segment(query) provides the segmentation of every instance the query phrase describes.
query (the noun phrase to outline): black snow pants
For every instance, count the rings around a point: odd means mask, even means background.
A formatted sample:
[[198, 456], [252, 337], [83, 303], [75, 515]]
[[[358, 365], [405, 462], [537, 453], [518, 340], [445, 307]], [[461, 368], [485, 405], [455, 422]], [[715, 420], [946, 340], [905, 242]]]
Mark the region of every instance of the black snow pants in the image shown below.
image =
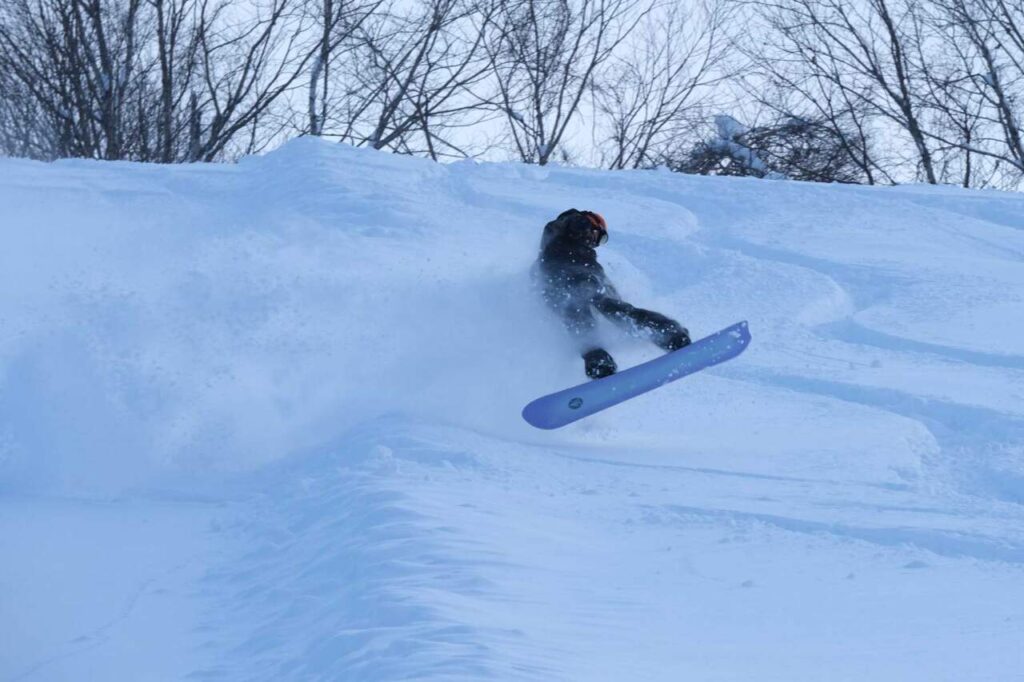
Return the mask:
[[560, 301], [555, 297], [547, 299], [560, 315], [564, 324], [572, 336], [576, 339], [579, 351], [583, 353], [599, 347], [595, 333], [597, 323], [594, 310], [599, 312], [608, 319], [632, 335], [647, 338], [660, 347], [668, 349], [671, 338], [684, 330], [676, 321], [656, 312], [636, 307], [613, 295], [598, 295], [587, 300], [575, 297]]

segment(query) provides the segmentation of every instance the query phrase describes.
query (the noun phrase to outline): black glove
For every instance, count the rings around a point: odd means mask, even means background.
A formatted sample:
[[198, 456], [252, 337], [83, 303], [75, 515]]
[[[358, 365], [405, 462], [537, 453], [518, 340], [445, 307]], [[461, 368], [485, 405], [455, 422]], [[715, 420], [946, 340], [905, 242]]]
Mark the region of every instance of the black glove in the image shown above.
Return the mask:
[[680, 349], [691, 344], [691, 340], [687, 329], [680, 326], [677, 329], [663, 337], [663, 339], [657, 344], [664, 349], [670, 352]]
[[615, 373], [617, 369], [617, 365], [611, 355], [603, 349], [598, 348], [589, 351], [582, 356], [585, 362], [585, 371], [588, 377], [595, 379], [603, 378], [611, 375]]

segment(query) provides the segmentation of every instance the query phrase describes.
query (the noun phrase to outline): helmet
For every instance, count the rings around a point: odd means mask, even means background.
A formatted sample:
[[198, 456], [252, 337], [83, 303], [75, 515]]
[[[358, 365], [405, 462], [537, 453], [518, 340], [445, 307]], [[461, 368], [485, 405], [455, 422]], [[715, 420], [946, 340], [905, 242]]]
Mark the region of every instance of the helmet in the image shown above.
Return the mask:
[[604, 245], [608, 240], [608, 236], [607, 223], [601, 214], [591, 211], [582, 211], [582, 214], [586, 216], [597, 231], [599, 232], [599, 236], [597, 240], [597, 245]]

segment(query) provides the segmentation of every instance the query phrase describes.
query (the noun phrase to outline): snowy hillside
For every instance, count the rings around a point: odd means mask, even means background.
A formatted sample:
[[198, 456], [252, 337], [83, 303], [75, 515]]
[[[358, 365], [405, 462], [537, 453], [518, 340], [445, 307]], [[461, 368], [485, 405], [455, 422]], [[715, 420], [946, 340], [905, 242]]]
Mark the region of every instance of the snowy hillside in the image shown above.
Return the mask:
[[[751, 680], [1024, 680], [1024, 195], [921, 187], [875, 188], [462, 162], [450, 166], [305, 139], [232, 167], [0, 161], [0, 680]], [[557, 431], [536, 431], [519, 418], [525, 402], [583, 380], [582, 363], [529, 288], [529, 270], [544, 222], [569, 206], [603, 212], [612, 232], [601, 259], [626, 300], [676, 316], [698, 337], [748, 319], [754, 343], [740, 358]], [[657, 348], [604, 330], [620, 367], [655, 357]]]

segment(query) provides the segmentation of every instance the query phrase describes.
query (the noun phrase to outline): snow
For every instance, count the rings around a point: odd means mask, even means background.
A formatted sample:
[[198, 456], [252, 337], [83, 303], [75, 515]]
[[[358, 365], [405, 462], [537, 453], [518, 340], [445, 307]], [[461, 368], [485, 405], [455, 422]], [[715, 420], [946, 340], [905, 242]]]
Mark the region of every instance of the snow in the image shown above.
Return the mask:
[[[0, 160], [0, 640], [0, 680], [681, 680], [1013, 680], [1024, 665], [1024, 195], [927, 187], [877, 188], [464, 162], [447, 165], [303, 139], [232, 167]], [[612, 229], [601, 259], [627, 300], [676, 316], [698, 337], [747, 318], [754, 342], [740, 357], [558, 431], [532, 430], [518, 415], [527, 401], [583, 380], [582, 363], [528, 287], [542, 224], [570, 206], [599, 210]], [[606, 330], [609, 350], [624, 367], [656, 356], [657, 348]]]

